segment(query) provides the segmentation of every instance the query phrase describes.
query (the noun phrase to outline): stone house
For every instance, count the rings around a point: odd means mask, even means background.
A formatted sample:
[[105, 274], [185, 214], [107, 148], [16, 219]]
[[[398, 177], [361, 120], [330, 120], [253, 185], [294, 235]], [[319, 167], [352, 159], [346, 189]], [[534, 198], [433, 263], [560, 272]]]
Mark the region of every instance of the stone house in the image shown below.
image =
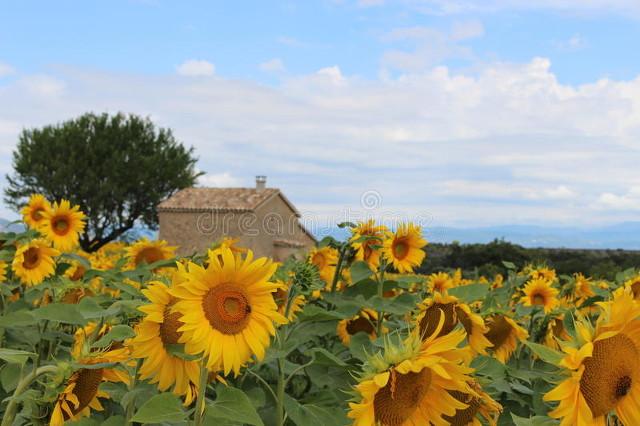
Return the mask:
[[167, 241], [171, 245], [178, 246], [177, 255], [187, 255], [203, 252], [214, 243], [226, 236], [239, 239], [239, 246], [250, 248], [257, 257], [266, 256], [281, 261], [292, 255], [300, 257], [316, 244], [316, 239], [300, 222], [300, 213], [278, 188], [266, 188], [266, 176], [256, 176], [256, 188], [188, 188], [180, 191], [158, 205], [159, 225], [159, 238]]

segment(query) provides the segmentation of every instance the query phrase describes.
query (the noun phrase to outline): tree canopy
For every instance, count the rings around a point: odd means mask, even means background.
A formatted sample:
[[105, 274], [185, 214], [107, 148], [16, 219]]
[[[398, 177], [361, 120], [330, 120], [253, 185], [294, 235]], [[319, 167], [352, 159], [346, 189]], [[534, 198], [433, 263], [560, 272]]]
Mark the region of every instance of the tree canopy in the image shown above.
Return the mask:
[[187, 149], [175, 139], [170, 129], [157, 128], [150, 119], [119, 113], [115, 115], [87, 113], [77, 118], [55, 125], [23, 130], [13, 155], [14, 174], [7, 176], [8, 186], [5, 190], [5, 202], [18, 210], [32, 193], [41, 193], [51, 200], [67, 199], [80, 206], [87, 216], [87, 231], [79, 243], [85, 251], [93, 251], [122, 235], [137, 224], [143, 224], [153, 229], [157, 228], [157, 203], [181, 189], [193, 185], [199, 175], [195, 168], [196, 159], [192, 148]]

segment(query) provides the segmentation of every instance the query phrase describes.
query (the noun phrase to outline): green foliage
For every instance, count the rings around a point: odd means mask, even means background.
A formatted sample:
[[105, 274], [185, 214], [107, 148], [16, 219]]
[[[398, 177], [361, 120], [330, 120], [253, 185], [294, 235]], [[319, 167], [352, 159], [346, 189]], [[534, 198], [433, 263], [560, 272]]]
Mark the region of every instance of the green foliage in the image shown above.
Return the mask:
[[157, 223], [156, 205], [162, 200], [178, 190], [193, 185], [198, 175], [195, 169], [196, 159], [193, 155], [193, 149], [187, 149], [176, 140], [169, 129], [158, 128], [148, 119], [132, 115], [126, 116], [122, 114], [113, 115], [89, 113], [65, 122], [36, 129], [26, 129], [21, 133], [13, 158], [14, 175], [7, 176], [9, 184], [5, 191], [5, 202], [17, 209], [31, 193], [41, 193], [51, 200], [68, 199], [74, 204], [79, 204], [83, 212], [88, 215], [87, 232], [81, 238], [82, 248], [87, 251], [93, 251], [122, 235], [139, 222], [153, 228]]

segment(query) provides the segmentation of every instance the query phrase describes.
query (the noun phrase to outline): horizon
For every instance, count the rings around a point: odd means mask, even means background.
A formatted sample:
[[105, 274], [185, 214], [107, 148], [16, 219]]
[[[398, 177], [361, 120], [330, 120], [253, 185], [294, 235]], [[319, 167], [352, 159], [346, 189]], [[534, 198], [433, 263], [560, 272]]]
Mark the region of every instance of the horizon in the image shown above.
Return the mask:
[[[133, 113], [151, 117], [157, 125], [171, 128], [182, 143], [196, 148], [204, 186], [251, 186], [254, 175], [268, 175], [268, 185], [280, 188], [300, 210], [318, 218], [339, 218], [345, 211], [364, 212], [382, 218], [393, 215], [439, 227], [472, 228], [496, 226], [601, 227], [640, 220], [640, 178], [634, 172], [640, 158], [637, 139], [640, 127], [640, 57], [630, 54], [640, 38], [640, 4], [628, 0], [556, 3], [538, 0], [519, 5], [509, 1], [446, 1], [386, 2], [381, 0], [254, 3], [249, 7], [198, 2], [180, 6], [156, 0], [74, 5], [27, 2], [5, 5], [0, 34], [0, 190], [6, 186], [4, 175], [11, 172], [11, 152], [22, 129], [57, 123], [88, 111]], [[17, 214], [0, 201], [0, 217], [17, 218]]]

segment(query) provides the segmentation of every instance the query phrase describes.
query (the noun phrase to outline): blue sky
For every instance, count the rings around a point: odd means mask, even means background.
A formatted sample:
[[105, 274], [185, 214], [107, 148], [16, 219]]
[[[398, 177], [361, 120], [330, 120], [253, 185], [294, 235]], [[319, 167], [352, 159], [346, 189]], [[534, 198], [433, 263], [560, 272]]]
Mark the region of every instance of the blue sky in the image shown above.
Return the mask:
[[[254, 174], [268, 174], [270, 184], [279, 187], [308, 215], [330, 221], [351, 213], [423, 218], [426, 225], [566, 224], [588, 226], [637, 220], [640, 209], [640, 176], [635, 173], [639, 159], [640, 115], [640, 3], [634, 0], [484, 0], [465, 0], [228, 2], [104, 1], [0, 2], [0, 174], [10, 173], [10, 155], [20, 129], [65, 120], [88, 110], [146, 114], [163, 126], [171, 127], [182, 141], [195, 147], [200, 157], [199, 167], [207, 173], [201, 185], [251, 185]], [[363, 193], [378, 196], [376, 209], [362, 208]], [[15, 215], [0, 203], [0, 218]]]

